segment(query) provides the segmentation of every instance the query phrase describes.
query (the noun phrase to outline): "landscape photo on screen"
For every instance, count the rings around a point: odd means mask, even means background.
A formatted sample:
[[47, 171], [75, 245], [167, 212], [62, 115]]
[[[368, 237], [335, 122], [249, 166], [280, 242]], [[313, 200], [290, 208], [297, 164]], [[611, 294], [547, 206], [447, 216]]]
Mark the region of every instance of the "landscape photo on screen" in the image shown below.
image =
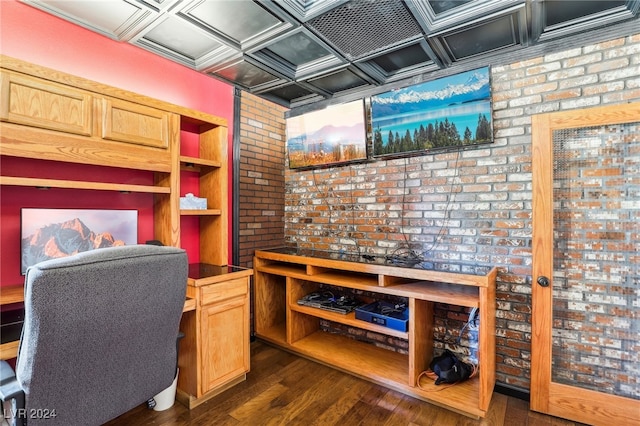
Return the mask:
[[491, 118], [491, 95], [489, 67], [484, 67], [455, 75], [373, 96], [371, 100], [371, 114], [373, 137], [373, 156], [395, 156], [425, 153], [434, 150], [468, 146], [493, 142], [493, 136]]
[[115, 210], [23, 208], [21, 212], [21, 273], [25, 273], [28, 267], [45, 260], [64, 257], [91, 250], [108, 247], [137, 244], [138, 216], [137, 210]]
[[303, 114], [295, 117], [287, 118], [286, 125], [287, 150], [290, 168], [294, 169], [298, 168], [315, 167], [363, 160], [367, 158], [367, 149], [364, 103], [359, 100]]

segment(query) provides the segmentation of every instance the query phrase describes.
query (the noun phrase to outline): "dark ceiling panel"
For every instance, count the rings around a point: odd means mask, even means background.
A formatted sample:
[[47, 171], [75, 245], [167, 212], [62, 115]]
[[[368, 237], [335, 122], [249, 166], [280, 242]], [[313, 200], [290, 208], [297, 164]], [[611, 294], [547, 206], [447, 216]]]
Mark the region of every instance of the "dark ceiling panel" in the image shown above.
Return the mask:
[[248, 52], [251, 57], [293, 80], [297, 80], [334, 70], [345, 63], [332, 48], [305, 28], [299, 28], [281, 36], [268, 41]]
[[440, 68], [441, 66], [435, 54], [424, 40], [420, 39], [419, 40], [399, 46], [376, 55], [357, 62], [358, 67], [381, 83], [396, 81], [416, 75], [432, 71]]
[[243, 60], [223, 68], [215, 71], [216, 75], [230, 82], [234, 82], [248, 88], [255, 89], [273, 83], [281, 82], [282, 80], [278, 77], [264, 70], [249, 62]]
[[286, 100], [287, 102], [291, 102], [297, 99], [303, 100], [310, 97], [314, 97], [314, 92], [306, 88], [296, 84], [292, 84], [265, 91], [260, 93], [261, 95], [265, 95], [271, 98], [280, 99]]
[[429, 0], [428, 2], [432, 9], [435, 14], [438, 15], [460, 7], [474, 0]]
[[579, 1], [575, 0], [546, 0], [542, 2], [534, 2], [531, 6], [532, 13], [531, 26], [532, 39], [538, 42], [543, 42], [550, 39], [564, 37], [574, 34], [581, 33], [607, 27], [613, 26], [619, 23], [638, 18], [638, 11], [640, 7], [640, 0]]
[[520, 49], [526, 47], [529, 42], [527, 31], [526, 9], [520, 5], [499, 11], [486, 18], [476, 20], [460, 26], [433, 34], [429, 39], [437, 55], [442, 58], [450, 65], [463, 60], [467, 60], [472, 58], [487, 57], [498, 52], [507, 52], [514, 49]]
[[369, 86], [369, 82], [354, 71], [349, 69], [345, 69], [337, 72], [308, 80], [308, 83], [331, 94], [342, 92], [365, 86]]
[[317, 60], [329, 54], [327, 50], [303, 33], [295, 33], [278, 41], [268, 46], [264, 50], [272, 53], [290, 63], [293, 67], [297, 67], [309, 62]]
[[559, 24], [580, 18], [584, 18], [590, 15], [595, 15], [613, 9], [624, 7], [626, 2], [625, 0], [589, 1], [582, 1], [578, 5], [576, 1], [561, 0], [563, 1], [554, 0], [550, 1], [545, 1], [544, 16], [546, 25], [550, 26]]
[[457, 61], [466, 58], [494, 51], [519, 44], [517, 23], [510, 14], [484, 23], [443, 36], [442, 38], [451, 54], [453, 59]]
[[430, 56], [417, 44], [416, 44], [396, 50], [385, 55], [380, 56], [370, 60], [388, 73], [396, 72], [402, 69], [420, 64], [431, 60]]

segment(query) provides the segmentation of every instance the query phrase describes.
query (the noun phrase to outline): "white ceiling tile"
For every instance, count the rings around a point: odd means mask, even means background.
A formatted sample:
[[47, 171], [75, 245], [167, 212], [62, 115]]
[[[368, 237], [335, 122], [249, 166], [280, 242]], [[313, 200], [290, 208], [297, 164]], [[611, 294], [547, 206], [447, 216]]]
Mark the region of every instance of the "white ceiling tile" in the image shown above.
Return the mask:
[[122, 0], [95, 0], [91, 1], [69, 0], [25, 0], [26, 3], [73, 22], [89, 29], [118, 40], [125, 40], [143, 25], [153, 20], [158, 15], [150, 9], [141, 4]]

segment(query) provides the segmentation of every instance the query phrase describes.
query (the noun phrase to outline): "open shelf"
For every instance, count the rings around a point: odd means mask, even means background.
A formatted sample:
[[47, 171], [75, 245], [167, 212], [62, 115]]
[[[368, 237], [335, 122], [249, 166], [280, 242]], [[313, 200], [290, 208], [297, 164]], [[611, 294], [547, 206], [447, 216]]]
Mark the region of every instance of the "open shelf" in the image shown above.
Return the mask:
[[221, 168], [221, 162], [216, 160], [209, 160], [201, 158], [195, 157], [184, 156], [180, 156], [181, 169], [185, 171], [201, 172], [206, 169]]
[[264, 329], [259, 332], [261, 339], [275, 344], [281, 346], [286, 344], [286, 323], [280, 323], [273, 326]]
[[270, 264], [258, 267], [257, 268], [258, 271], [267, 273], [275, 275], [296, 277], [299, 278], [306, 278], [306, 270], [305, 266], [301, 265], [293, 264]]
[[476, 409], [479, 405], [480, 380], [479, 376], [472, 379], [452, 385], [435, 385], [435, 381], [425, 377], [420, 378], [420, 384], [421, 388], [414, 388], [416, 395], [435, 404], [453, 409], [459, 412], [472, 414], [476, 416], [483, 416], [482, 410]]
[[355, 312], [344, 314], [328, 311], [322, 309], [292, 304], [290, 308], [294, 311], [298, 312], [330, 321], [382, 334], [396, 337], [407, 340], [408, 338], [408, 333], [385, 327], [357, 319], [355, 316]]
[[220, 216], [222, 213], [220, 209], [210, 209], [196, 210], [198, 209], [191, 210], [181, 209], [180, 211], [180, 215], [185, 216]]
[[83, 181], [36, 178], [0, 176], [0, 185], [15, 186], [23, 186], [45, 188], [57, 188], [112, 191], [127, 192], [153, 193], [160, 194], [170, 194], [171, 188], [162, 186], [140, 185]]
[[315, 274], [295, 277], [298, 278], [303, 278], [312, 282], [324, 283], [338, 286], [354, 288], [362, 290], [371, 290], [378, 291], [378, 286], [377, 285], [378, 281], [377, 276], [373, 275], [344, 271], [327, 271]]
[[394, 289], [407, 297], [412, 297], [416, 299], [449, 304], [474, 308], [479, 307], [480, 299], [478, 288], [467, 286], [461, 286], [437, 282], [422, 281], [413, 283], [397, 285]]
[[294, 350], [302, 354], [313, 358], [336, 368], [350, 372], [358, 376], [368, 377], [377, 382], [396, 386], [400, 384], [408, 386], [408, 356], [406, 355], [380, 348], [372, 344], [325, 332], [317, 331], [295, 342], [291, 346]]

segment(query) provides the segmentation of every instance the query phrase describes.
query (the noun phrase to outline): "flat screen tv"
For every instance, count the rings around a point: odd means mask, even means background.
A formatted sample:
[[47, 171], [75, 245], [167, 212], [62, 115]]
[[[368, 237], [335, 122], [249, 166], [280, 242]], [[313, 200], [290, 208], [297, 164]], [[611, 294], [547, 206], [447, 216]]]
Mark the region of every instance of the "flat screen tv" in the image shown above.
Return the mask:
[[373, 157], [420, 155], [436, 150], [456, 149], [493, 142], [491, 103], [491, 89], [489, 67], [485, 67], [373, 96], [371, 100], [371, 120], [373, 136]]
[[74, 209], [21, 208], [21, 274], [25, 274], [28, 267], [45, 260], [69, 256], [81, 252], [102, 248], [123, 245], [137, 244], [138, 210], [108, 210]]
[[322, 110], [314, 111], [286, 119], [286, 144], [290, 169], [318, 167], [348, 163], [367, 159], [367, 144], [364, 101], [359, 100], [343, 104], [328, 107]]

